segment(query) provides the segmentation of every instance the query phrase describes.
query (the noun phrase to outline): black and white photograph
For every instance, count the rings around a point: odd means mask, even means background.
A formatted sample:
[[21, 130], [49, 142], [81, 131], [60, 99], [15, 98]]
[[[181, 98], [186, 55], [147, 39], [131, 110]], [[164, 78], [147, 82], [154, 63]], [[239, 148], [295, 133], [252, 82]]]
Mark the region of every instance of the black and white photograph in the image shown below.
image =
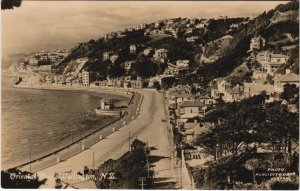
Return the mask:
[[299, 1], [134, 1], [76, 0], [1, 0], [1, 189], [78, 189], [177, 190], [299, 190]]

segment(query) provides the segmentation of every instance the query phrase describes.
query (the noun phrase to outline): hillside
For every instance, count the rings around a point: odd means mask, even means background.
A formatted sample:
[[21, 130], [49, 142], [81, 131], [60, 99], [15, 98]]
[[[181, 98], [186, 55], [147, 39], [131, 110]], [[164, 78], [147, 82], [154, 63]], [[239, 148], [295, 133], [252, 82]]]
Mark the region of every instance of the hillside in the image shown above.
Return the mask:
[[[108, 77], [117, 77], [126, 76], [147, 78], [163, 73], [168, 67], [168, 63], [176, 66], [176, 61], [181, 60], [189, 60], [189, 65], [187, 71], [176, 76], [183, 83], [187, 83], [186, 78], [190, 83], [195, 82], [207, 86], [208, 82], [217, 77], [224, 77], [230, 74], [236, 68], [247, 60], [249, 56], [249, 47], [251, 38], [259, 35], [263, 37], [266, 41], [265, 49], [277, 52], [284, 52], [290, 56], [287, 66], [291, 68], [294, 72], [298, 73], [299, 63], [298, 45], [299, 41], [299, 22], [298, 13], [299, 7], [297, 2], [289, 2], [289, 3], [277, 6], [275, 9], [263, 13], [253, 19], [247, 18], [229, 18], [225, 17], [214, 19], [196, 19], [178, 18], [162, 20], [147, 24], [143, 24], [134, 28], [128, 28], [123, 31], [112, 32], [98, 39], [92, 39], [87, 42], [82, 42], [77, 44], [64, 55], [63, 59], [52, 65], [57, 75], [72, 73], [71, 69], [75, 71], [78, 70], [76, 59], [86, 58], [87, 60], [81, 68], [90, 72], [95, 72], [98, 80], [106, 79]], [[154, 52], [162, 49], [167, 51], [167, 56], [161, 60], [156, 58]], [[13, 66], [17, 70], [25, 70], [32, 67], [26, 63], [21, 66]], [[124, 66], [126, 62], [133, 62], [129, 70], [125, 70]], [[109, 54], [109, 58], [104, 60], [103, 53]], [[148, 50], [149, 54], [145, 55], [144, 50]], [[134, 46], [134, 50], [130, 50], [130, 46]]]
[[[205, 84], [215, 78], [228, 75], [234, 68], [243, 63], [243, 59], [245, 59], [248, 55], [247, 51], [249, 50], [250, 39], [256, 35], [260, 35], [267, 39], [265, 41], [275, 41], [280, 40], [278, 37], [286, 33], [290, 34], [296, 39], [294, 43], [298, 44], [299, 39], [298, 37], [299, 29], [298, 18], [293, 17], [289, 17], [289, 19], [284, 19], [279, 22], [274, 23], [274, 19], [280, 14], [284, 14], [284, 12], [298, 12], [298, 2], [290, 2], [284, 5], [281, 5], [274, 9], [263, 13], [245, 25], [241, 26], [236, 34], [234, 34], [231, 42], [228, 46], [228, 52], [221, 57], [213, 63], [209, 65], [204, 65], [198, 69], [197, 74], [203, 77], [204, 81], [201, 81]], [[294, 56], [292, 63], [289, 64], [293, 67], [293, 71], [298, 73], [297, 68], [299, 68], [297, 60], [299, 60], [299, 55], [293, 54]], [[270, 47], [270, 49], [276, 49], [276, 47]]]

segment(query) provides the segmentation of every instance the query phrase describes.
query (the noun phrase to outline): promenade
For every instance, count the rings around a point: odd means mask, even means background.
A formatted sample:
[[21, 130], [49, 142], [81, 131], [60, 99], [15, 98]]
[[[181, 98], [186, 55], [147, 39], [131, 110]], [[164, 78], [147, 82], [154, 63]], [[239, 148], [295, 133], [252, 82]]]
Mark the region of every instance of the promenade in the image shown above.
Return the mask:
[[139, 114], [135, 120], [124, 126], [89, 148], [79, 153], [74, 156], [49, 167], [38, 171], [37, 174], [42, 178], [48, 178], [46, 184], [42, 185], [42, 188], [54, 188], [55, 183], [53, 178], [49, 178], [54, 176], [55, 173], [64, 172], [73, 172], [71, 173], [83, 172], [84, 165], [90, 168], [93, 168], [98, 166], [108, 159], [118, 159], [129, 150], [129, 140], [136, 138], [148, 143], [149, 147], [154, 148], [151, 152], [151, 156], [154, 162], [152, 167], [155, 173], [155, 188], [165, 188], [167, 187], [172, 188], [175, 184], [176, 180], [175, 176], [175, 172], [172, 166], [170, 145], [168, 139], [168, 134], [166, 126], [162, 120], [165, 116], [163, 104], [163, 96], [155, 90], [139, 90], [139, 93], [143, 94], [143, 100]]

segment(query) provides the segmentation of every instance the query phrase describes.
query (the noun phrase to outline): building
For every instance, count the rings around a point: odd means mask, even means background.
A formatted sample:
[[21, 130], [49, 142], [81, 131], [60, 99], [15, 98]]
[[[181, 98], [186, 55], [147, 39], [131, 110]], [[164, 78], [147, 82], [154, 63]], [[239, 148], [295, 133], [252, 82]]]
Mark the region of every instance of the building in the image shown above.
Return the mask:
[[199, 95], [194, 98], [196, 99], [194, 100], [199, 101], [206, 105], [214, 105], [216, 102], [216, 100], [209, 97], [207, 96]]
[[269, 84], [255, 83], [244, 83], [244, 94], [245, 98], [246, 98], [261, 94], [263, 92], [264, 92], [268, 95], [271, 95], [275, 93], [275, 89], [273, 85]]
[[226, 90], [230, 88], [230, 83], [223, 79], [219, 78], [214, 80], [210, 83], [211, 89], [211, 97], [215, 99], [221, 98], [222, 97], [222, 93], [226, 91]]
[[180, 106], [180, 112], [181, 118], [190, 118], [202, 115], [204, 115], [204, 111], [206, 108], [206, 107], [202, 102], [198, 101], [183, 101], [181, 105]]
[[277, 69], [283, 65], [287, 65], [286, 64], [289, 58], [287, 55], [279, 54], [275, 54], [268, 51], [263, 51], [265, 52], [261, 52], [256, 55], [256, 60], [260, 63], [263, 70], [267, 71], [267, 73], [272, 74], [272, 73], [277, 71]]
[[137, 49], [136, 45], [130, 45], [129, 50], [130, 48], [130, 54], [136, 54], [136, 49]]
[[112, 55], [110, 57], [111, 62], [114, 63], [116, 63], [114, 62], [118, 59], [118, 55], [116, 54]]
[[195, 24], [195, 28], [200, 29], [204, 29], [205, 28], [205, 24], [204, 23], [200, 23], [196, 25]]
[[168, 55], [168, 50], [164, 49], [157, 49], [159, 50], [155, 50], [155, 54], [153, 56], [154, 59], [158, 60], [162, 59], [166, 59]]
[[250, 51], [257, 50], [261, 50], [265, 45], [265, 39], [263, 37], [259, 36], [257, 37], [255, 37], [251, 39], [250, 46]]
[[89, 72], [84, 70], [82, 71], [81, 72], [81, 77], [82, 85], [85, 86], [89, 86], [91, 82], [92, 82], [94, 81], [96, 76], [95, 73]]
[[182, 103], [185, 101], [194, 101], [194, 97], [193, 94], [185, 93], [178, 93], [174, 95], [176, 100], [176, 103], [180, 105]]
[[108, 60], [109, 60], [111, 55], [112, 55], [112, 52], [103, 52], [103, 61]]
[[126, 71], [127, 73], [131, 68], [131, 67], [134, 62], [135, 61], [126, 61], [124, 64], [124, 68]]
[[187, 37], [186, 40], [188, 42], [193, 43], [200, 38], [197, 36], [193, 36], [191, 37]]
[[228, 82], [225, 80], [220, 78], [212, 81], [210, 85], [211, 87], [211, 97], [214, 99], [221, 99], [226, 102], [240, 101], [240, 100], [244, 99], [243, 90], [243, 86], [241, 86], [237, 84], [236, 86], [232, 87], [230, 82]]
[[295, 74], [296, 73], [291, 73], [289, 69], [287, 69], [286, 72], [286, 74], [281, 76], [276, 76], [274, 79], [274, 83], [275, 87], [278, 92], [283, 92], [284, 90], [284, 85], [287, 84], [295, 84], [298, 88], [299, 86], [299, 75]]
[[51, 73], [52, 69], [52, 65], [41, 65], [34, 70], [34, 71], [40, 73]]
[[177, 68], [180, 69], [187, 69], [189, 66], [189, 60], [177, 60], [176, 63]]
[[100, 100], [100, 109], [103, 110], [109, 110], [114, 108], [114, 103], [112, 99], [104, 98]]
[[28, 62], [29, 65], [38, 66], [39, 62], [40, 61], [35, 58], [30, 58], [29, 57]]
[[154, 50], [150, 47], [147, 48], [143, 50], [143, 54], [146, 56], [147, 56]]

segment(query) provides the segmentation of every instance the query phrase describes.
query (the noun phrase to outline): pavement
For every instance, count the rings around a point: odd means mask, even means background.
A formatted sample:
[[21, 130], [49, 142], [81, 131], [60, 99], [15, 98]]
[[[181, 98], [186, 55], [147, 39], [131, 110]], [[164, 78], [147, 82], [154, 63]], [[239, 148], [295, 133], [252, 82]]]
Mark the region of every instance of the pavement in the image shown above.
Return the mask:
[[55, 173], [67, 172], [72, 173], [83, 172], [84, 165], [90, 168], [93, 168], [98, 166], [108, 159], [118, 159], [129, 150], [129, 140], [131, 141], [136, 138], [148, 143], [148, 146], [153, 149], [150, 154], [154, 162], [152, 168], [155, 173], [155, 180], [154, 184], [155, 188], [175, 188], [176, 182], [175, 171], [172, 166], [172, 158], [169, 134], [165, 122], [162, 121], [165, 117], [164, 105], [163, 100], [163, 95], [154, 90], [139, 90], [139, 92], [143, 94], [143, 101], [140, 108], [139, 114], [136, 119], [116, 131], [99, 142], [72, 157], [62, 161], [48, 168], [43, 169], [37, 172], [40, 178], [46, 178], [49, 180], [40, 188], [54, 188], [55, 182], [53, 177]]

